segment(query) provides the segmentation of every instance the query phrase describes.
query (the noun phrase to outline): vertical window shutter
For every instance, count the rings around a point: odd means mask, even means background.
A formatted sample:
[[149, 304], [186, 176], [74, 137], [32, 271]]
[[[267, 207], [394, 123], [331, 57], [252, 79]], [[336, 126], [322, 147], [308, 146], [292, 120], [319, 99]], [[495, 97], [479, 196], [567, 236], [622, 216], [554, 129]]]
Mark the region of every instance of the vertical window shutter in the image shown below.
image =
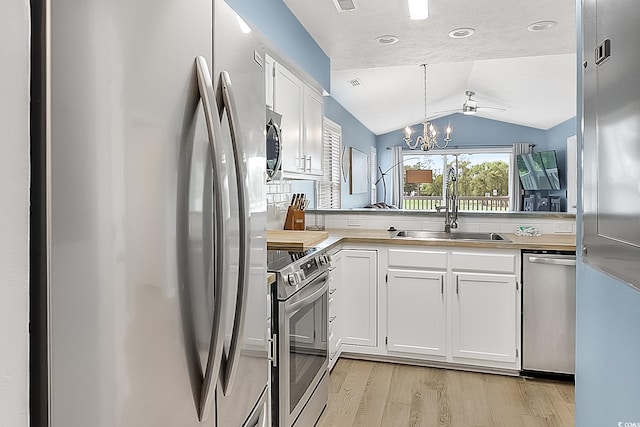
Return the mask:
[[324, 174], [322, 180], [317, 183], [317, 190], [318, 198], [317, 203], [318, 209], [327, 209], [340, 208], [341, 190], [340, 171], [341, 173], [341, 152], [342, 140], [341, 127], [337, 124], [325, 117], [323, 129], [323, 168]]
[[377, 167], [377, 154], [376, 147], [372, 146], [370, 150], [370, 172], [371, 194], [371, 204], [375, 204], [377, 201], [377, 186], [376, 184], [378, 172]]

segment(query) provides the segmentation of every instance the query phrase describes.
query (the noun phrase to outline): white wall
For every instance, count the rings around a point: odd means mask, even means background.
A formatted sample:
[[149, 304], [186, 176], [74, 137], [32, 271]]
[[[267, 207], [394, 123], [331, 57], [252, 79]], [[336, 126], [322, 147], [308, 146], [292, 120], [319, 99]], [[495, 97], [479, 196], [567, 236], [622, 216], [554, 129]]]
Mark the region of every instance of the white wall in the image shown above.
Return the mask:
[[0, 50], [3, 59], [0, 63], [0, 162], [0, 426], [24, 427], [28, 425], [28, 236], [29, 178], [29, 37], [29, 2], [25, 0], [1, 0], [0, 5]]

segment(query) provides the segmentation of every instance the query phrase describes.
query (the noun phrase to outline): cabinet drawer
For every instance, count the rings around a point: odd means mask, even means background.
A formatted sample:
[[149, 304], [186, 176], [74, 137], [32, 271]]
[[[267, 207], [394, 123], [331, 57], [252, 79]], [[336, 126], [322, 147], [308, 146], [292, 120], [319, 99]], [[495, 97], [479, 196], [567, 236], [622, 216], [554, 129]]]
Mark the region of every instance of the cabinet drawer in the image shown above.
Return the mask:
[[331, 322], [331, 320], [332, 318], [337, 315], [336, 305], [335, 298], [330, 298], [328, 301], [328, 317]]
[[453, 271], [477, 271], [503, 273], [515, 273], [516, 267], [517, 257], [515, 253], [492, 253], [464, 252], [452, 252], [451, 262]]
[[388, 259], [389, 267], [400, 267], [411, 268], [432, 269], [445, 270], [447, 266], [447, 252], [445, 251], [421, 250], [389, 249], [388, 254]]
[[329, 336], [329, 358], [333, 358], [338, 349], [339, 340], [338, 338], [338, 334], [334, 333], [330, 333]]

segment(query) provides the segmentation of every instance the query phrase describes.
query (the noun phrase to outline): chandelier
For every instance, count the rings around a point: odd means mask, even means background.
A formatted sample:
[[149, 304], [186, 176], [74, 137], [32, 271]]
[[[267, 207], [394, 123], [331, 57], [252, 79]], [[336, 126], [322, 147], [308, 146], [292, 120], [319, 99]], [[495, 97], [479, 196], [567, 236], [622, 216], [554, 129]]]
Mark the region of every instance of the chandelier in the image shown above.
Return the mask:
[[424, 119], [422, 123], [423, 127], [423, 134], [416, 137], [415, 141], [411, 138], [413, 130], [410, 126], [406, 126], [404, 130], [405, 135], [403, 139], [409, 148], [413, 150], [418, 148], [424, 151], [428, 151], [435, 148], [446, 148], [450, 141], [451, 141], [452, 129], [449, 124], [445, 130], [445, 135], [442, 143], [438, 143], [438, 132], [436, 126], [428, 120], [427, 113], [427, 73], [426, 64], [422, 64], [424, 75]]

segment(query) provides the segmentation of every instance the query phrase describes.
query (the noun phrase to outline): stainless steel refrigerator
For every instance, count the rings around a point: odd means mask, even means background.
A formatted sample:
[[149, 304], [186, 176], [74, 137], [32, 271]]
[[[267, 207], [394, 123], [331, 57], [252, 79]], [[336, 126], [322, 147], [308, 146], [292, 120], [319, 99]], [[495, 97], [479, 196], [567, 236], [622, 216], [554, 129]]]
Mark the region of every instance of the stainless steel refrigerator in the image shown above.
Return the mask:
[[266, 224], [264, 128], [265, 124], [263, 54], [257, 37], [223, 1], [187, 0], [60, 0], [42, 2], [44, 14], [38, 35], [43, 39], [40, 68], [44, 103], [41, 124], [43, 163], [44, 196], [33, 212], [42, 216], [43, 287], [38, 290], [43, 316], [41, 360], [46, 366], [46, 377], [32, 396], [37, 422], [55, 427], [262, 426], [269, 423], [266, 257]]

